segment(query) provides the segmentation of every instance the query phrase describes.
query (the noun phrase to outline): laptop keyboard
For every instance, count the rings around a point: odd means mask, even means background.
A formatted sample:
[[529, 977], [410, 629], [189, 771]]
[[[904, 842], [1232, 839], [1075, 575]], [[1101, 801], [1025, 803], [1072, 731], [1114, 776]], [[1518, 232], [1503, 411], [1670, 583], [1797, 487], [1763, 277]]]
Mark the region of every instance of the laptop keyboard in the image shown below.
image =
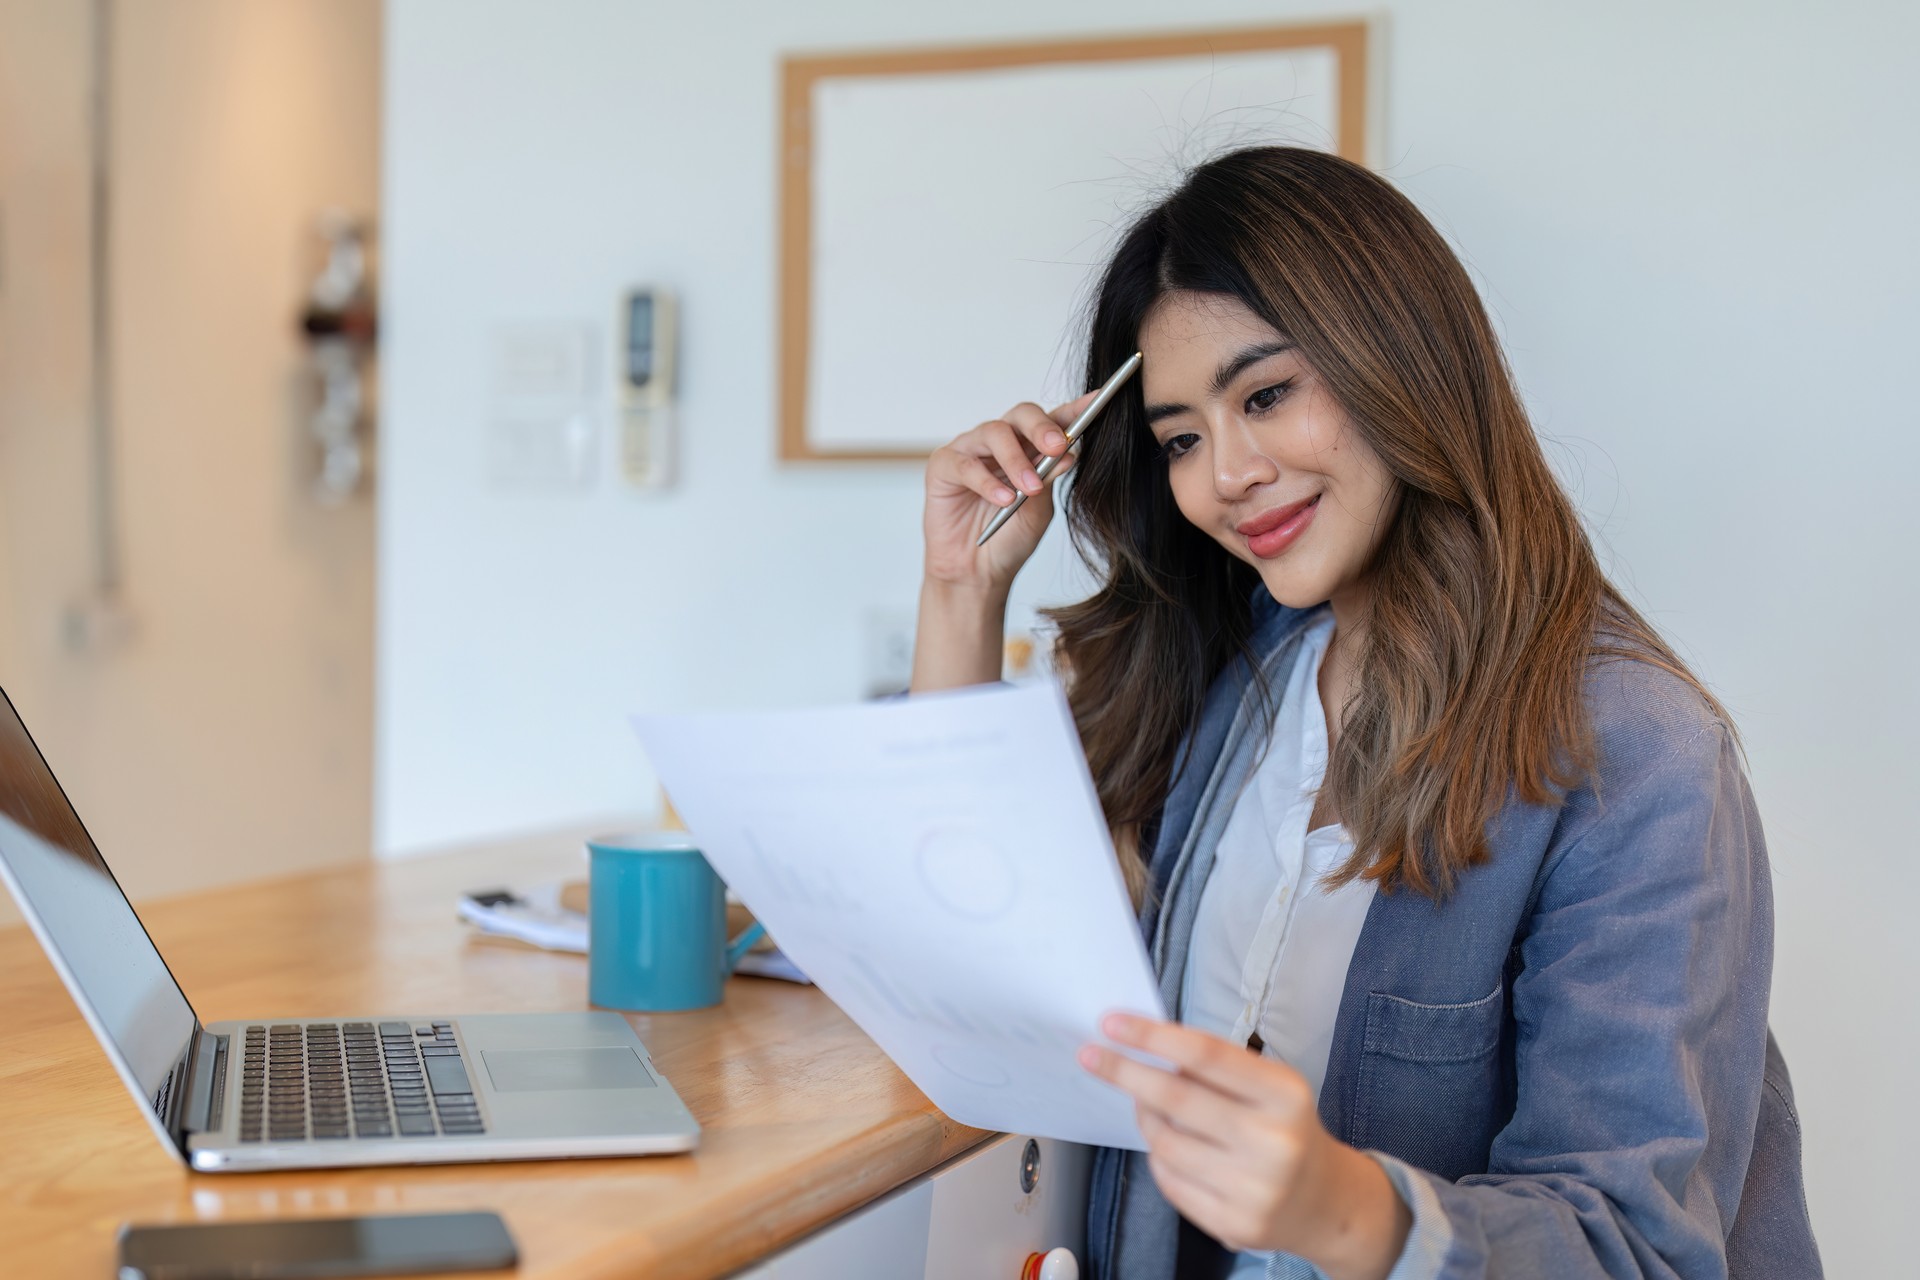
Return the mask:
[[244, 1032], [239, 1120], [240, 1142], [275, 1142], [480, 1135], [485, 1132], [467, 1068], [449, 1022], [416, 1023], [387, 1021], [247, 1026]]

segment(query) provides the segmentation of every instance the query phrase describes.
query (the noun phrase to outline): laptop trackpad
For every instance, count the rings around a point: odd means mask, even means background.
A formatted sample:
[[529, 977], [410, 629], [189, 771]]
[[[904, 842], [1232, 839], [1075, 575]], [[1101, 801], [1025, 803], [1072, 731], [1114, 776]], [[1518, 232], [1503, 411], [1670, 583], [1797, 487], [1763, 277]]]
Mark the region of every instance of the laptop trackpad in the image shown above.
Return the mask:
[[533, 1091], [560, 1091], [653, 1088], [656, 1083], [639, 1057], [630, 1047], [609, 1047], [482, 1051], [481, 1055], [493, 1089], [500, 1092]]

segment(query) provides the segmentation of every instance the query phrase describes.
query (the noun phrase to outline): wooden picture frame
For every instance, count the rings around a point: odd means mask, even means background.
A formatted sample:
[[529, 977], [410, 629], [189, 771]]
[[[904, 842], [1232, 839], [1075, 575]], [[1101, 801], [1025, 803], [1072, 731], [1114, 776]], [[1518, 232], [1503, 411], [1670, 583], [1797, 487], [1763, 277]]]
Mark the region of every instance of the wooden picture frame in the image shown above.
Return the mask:
[[823, 81], [854, 77], [906, 77], [1063, 64], [1185, 58], [1251, 52], [1322, 49], [1331, 51], [1337, 68], [1334, 151], [1361, 164], [1368, 159], [1370, 130], [1369, 25], [1352, 21], [1163, 34], [792, 56], [783, 61], [780, 93], [778, 343], [779, 458], [786, 462], [853, 461], [923, 461], [926, 449], [823, 447], [809, 437], [808, 421], [815, 236], [814, 220], [815, 92]]

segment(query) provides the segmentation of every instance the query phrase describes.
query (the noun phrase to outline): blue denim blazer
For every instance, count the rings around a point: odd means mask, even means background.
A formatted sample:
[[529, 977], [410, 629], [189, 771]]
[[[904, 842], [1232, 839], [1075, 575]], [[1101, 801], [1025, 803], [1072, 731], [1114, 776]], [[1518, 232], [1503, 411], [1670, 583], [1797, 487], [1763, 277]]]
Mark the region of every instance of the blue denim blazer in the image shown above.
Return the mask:
[[[1448, 1280], [1488, 1277], [1813, 1277], [1822, 1273], [1802, 1190], [1799, 1129], [1786, 1069], [1767, 1027], [1772, 941], [1771, 887], [1761, 826], [1729, 731], [1686, 684], [1644, 662], [1596, 662], [1585, 688], [1601, 760], [1594, 782], [1545, 807], [1510, 802], [1489, 827], [1491, 861], [1467, 871], [1442, 903], [1405, 891], [1375, 895], [1350, 964], [1319, 1107], [1330, 1134], [1383, 1156], [1397, 1186], [1440, 1217], [1437, 1274]], [[1188, 939], [1216, 840], [1267, 730], [1245, 663], [1232, 664], [1211, 688], [1151, 841], [1152, 886], [1142, 923], [1169, 1008], [1177, 1013]], [[1159, 1194], [1141, 1154], [1096, 1150], [1088, 1219], [1089, 1257], [1096, 1280], [1147, 1280], [1225, 1274], [1226, 1252], [1184, 1223]], [[1255, 644], [1275, 687], [1283, 688], [1307, 613], [1280, 607], [1259, 592]]]

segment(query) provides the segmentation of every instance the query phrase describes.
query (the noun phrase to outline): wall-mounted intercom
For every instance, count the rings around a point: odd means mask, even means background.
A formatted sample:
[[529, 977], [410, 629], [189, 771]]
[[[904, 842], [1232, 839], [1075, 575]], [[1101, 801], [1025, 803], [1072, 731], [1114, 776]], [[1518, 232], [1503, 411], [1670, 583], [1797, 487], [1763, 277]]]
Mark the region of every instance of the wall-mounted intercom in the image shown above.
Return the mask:
[[631, 484], [653, 488], [664, 487], [672, 482], [675, 461], [676, 373], [678, 338], [678, 307], [674, 294], [662, 288], [644, 287], [630, 291], [623, 300], [619, 330], [623, 337], [620, 354], [621, 447], [624, 471]]

